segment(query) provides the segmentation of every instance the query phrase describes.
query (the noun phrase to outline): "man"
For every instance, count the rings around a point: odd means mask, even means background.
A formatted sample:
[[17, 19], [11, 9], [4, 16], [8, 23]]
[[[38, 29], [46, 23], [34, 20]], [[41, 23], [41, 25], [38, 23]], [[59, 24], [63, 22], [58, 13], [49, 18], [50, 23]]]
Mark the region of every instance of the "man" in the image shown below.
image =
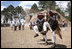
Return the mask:
[[36, 34], [35, 35], [34, 37], [40, 36], [38, 34], [38, 30], [40, 33], [43, 29], [44, 18], [43, 20], [44, 15], [42, 13], [38, 13], [40, 14], [36, 17], [38, 18], [36, 21], [36, 25], [34, 26], [34, 30]]
[[13, 29], [13, 24], [11, 20], [10, 25], [12, 31]]
[[62, 23], [62, 27], [65, 27], [65, 22], [63, 21]]
[[11, 29], [12, 31], [14, 27], [14, 21], [13, 19], [10, 23]]
[[[46, 29], [48, 27], [50, 28], [51, 31], [52, 32], [52, 42], [53, 42], [52, 48], [55, 48], [56, 45], [55, 41], [56, 42], [56, 34], [55, 33], [56, 28], [58, 27], [58, 22], [56, 21], [56, 16], [55, 13], [53, 13], [52, 11], [48, 11], [49, 21], [44, 23], [43, 28], [45, 33], [46, 33]], [[50, 27], [49, 27], [50, 24]], [[51, 27], [51, 28], [50, 28]]]
[[32, 29], [32, 22], [29, 22], [29, 25], [31, 31]]
[[19, 30], [21, 30], [21, 21], [19, 19]]
[[17, 29], [17, 24], [18, 26], [16, 19], [14, 22], [14, 31], [18, 30]]
[[[35, 35], [34, 37], [40, 36], [38, 34], [38, 30], [43, 36], [43, 41], [45, 41], [46, 46], [48, 44], [46, 34], [49, 29], [51, 30], [52, 33], [52, 31], [48, 22], [47, 23], [47, 18], [42, 14], [40, 14], [36, 17], [38, 17], [38, 21], [37, 19], [36, 24], [34, 27], [34, 30], [36, 34]], [[45, 18], [45, 19], [44, 20], [44, 18]]]
[[24, 18], [23, 20], [22, 18], [21, 21], [22, 30], [24, 30], [25, 22]]

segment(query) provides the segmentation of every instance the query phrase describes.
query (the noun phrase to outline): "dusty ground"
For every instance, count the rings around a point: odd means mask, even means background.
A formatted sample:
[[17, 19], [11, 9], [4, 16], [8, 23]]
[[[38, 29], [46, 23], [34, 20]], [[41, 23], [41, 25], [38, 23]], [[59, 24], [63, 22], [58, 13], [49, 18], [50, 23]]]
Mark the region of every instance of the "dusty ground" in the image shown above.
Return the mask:
[[[39, 32], [39, 36], [35, 38], [34, 37], [34, 31], [29, 29], [28, 27], [25, 27], [25, 30], [20, 30], [14, 31], [10, 29], [12, 28], [8, 27], [1, 27], [1, 48], [50, 48], [52, 44], [51, 36], [51, 32], [50, 31], [47, 33], [47, 37], [49, 44], [50, 45], [45, 45], [45, 43], [46, 42], [42, 41], [42, 36]], [[61, 31], [62, 30], [61, 34], [62, 32], [63, 39], [61, 40], [56, 34], [56, 37], [57, 41], [56, 39], [57, 46], [55, 47], [62, 48], [71, 48], [71, 27], [66, 27], [64, 31], [62, 27]]]

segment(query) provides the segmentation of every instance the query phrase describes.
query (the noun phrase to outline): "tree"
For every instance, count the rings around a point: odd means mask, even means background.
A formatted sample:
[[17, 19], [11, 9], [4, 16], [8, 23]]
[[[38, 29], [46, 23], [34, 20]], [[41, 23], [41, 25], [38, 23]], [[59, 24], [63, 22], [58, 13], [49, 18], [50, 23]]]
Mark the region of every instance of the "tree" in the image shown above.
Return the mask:
[[29, 12], [30, 13], [35, 13], [35, 10], [34, 9], [30, 9]]
[[47, 1], [47, 7], [49, 7], [49, 9], [54, 10], [56, 5], [56, 2], [54, 1]]
[[21, 14], [25, 16], [26, 14], [26, 13], [22, 7], [21, 6], [17, 6], [15, 9], [15, 13], [17, 14]]
[[47, 8], [46, 7], [46, 3], [48, 2], [44, 1], [39, 1], [39, 7], [43, 9]]
[[71, 2], [72, 1], [68, 2], [66, 12], [69, 14], [67, 18], [71, 21]]
[[18, 14], [21, 13], [22, 9], [23, 10], [21, 6], [17, 6], [15, 9]]
[[1, 13], [2, 15], [6, 15], [8, 11], [7, 8], [4, 8], [3, 12], [2, 10]]
[[12, 12], [14, 9], [13, 5], [10, 5], [7, 7], [8, 11]]
[[8, 8], [7, 6], [8, 12], [10, 15], [11, 17], [14, 13], [14, 9], [13, 5], [9, 5]]
[[65, 16], [64, 12], [61, 10], [62, 9], [58, 7], [56, 10], [58, 12], [63, 16]]
[[1, 11], [1, 14], [5, 16], [4, 22], [5, 21], [6, 21], [5, 24], [7, 22], [9, 17], [8, 14], [8, 9], [6, 8], [5, 7], [3, 11]]
[[71, 16], [71, 2], [69, 2], [67, 6], [68, 8], [67, 9], [68, 14], [69, 12], [69, 16]]
[[39, 7], [41, 7], [43, 9], [47, 9], [48, 8], [52, 10], [54, 10], [56, 5], [56, 2], [54, 1], [39, 1]]
[[34, 3], [31, 8], [32, 13], [34, 10], [34, 12], [38, 12], [39, 10], [36, 4]]
[[[5, 15], [5, 19], [7, 23], [8, 19], [12, 20], [12, 17], [13, 19], [17, 14], [20, 14], [25, 15], [25, 11], [23, 10], [21, 6], [17, 6], [15, 9], [13, 6], [14, 5], [9, 5], [6, 9], [5, 7], [3, 11], [1, 11], [2, 16], [3, 15]], [[14, 16], [14, 17], [13, 17], [13, 16]]]

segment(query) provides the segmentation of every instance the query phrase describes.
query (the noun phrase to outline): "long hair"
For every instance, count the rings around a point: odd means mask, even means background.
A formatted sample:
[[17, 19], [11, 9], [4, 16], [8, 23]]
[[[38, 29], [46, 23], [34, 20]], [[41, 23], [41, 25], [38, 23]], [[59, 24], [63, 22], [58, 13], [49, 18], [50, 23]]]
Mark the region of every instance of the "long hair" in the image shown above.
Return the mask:
[[[55, 31], [56, 33], [60, 38], [61, 39], [62, 39], [61, 30], [59, 26], [59, 24], [57, 24], [57, 27]], [[56, 22], [57, 23], [58, 23], [57, 19]]]

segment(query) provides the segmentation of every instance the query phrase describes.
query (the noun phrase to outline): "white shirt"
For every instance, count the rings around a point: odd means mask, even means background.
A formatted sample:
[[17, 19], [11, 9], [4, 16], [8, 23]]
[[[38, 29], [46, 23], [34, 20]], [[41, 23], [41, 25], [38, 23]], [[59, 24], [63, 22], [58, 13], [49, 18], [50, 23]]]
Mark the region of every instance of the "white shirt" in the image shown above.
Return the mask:
[[22, 25], [24, 25], [25, 21], [26, 20], [22, 19], [20, 20]]
[[14, 21], [10, 21], [10, 25], [11, 27], [14, 26], [15, 22], [14, 24]]
[[14, 25], [17, 26], [18, 24], [16, 20]]

